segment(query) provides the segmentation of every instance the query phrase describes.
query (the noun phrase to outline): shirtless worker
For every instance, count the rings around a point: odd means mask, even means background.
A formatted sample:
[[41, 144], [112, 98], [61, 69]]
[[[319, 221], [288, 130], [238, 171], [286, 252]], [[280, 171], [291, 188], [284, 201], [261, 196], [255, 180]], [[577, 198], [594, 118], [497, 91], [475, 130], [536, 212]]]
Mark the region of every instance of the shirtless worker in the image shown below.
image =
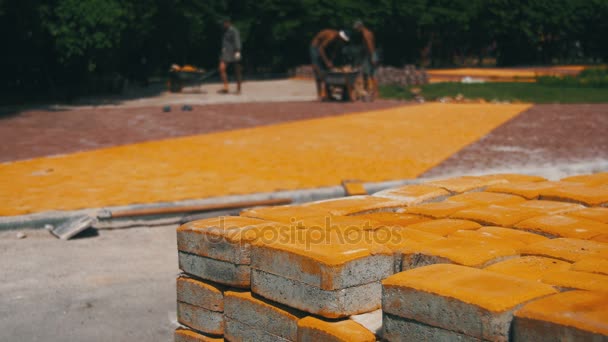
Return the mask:
[[318, 98], [322, 100], [327, 92], [324, 81], [324, 73], [329, 69], [333, 68], [333, 64], [327, 53], [331, 48], [332, 56], [334, 58], [337, 51], [343, 43], [348, 42], [349, 38], [345, 32], [330, 29], [326, 29], [319, 32], [313, 39], [311, 43], [310, 50], [311, 61], [313, 66], [315, 77]]
[[378, 56], [375, 47], [375, 38], [373, 33], [369, 29], [364, 26], [362, 21], [358, 20], [354, 24], [353, 28], [361, 35], [363, 46], [363, 59], [362, 68], [365, 86], [366, 91], [372, 96], [372, 98], [376, 96], [377, 92], [376, 67], [378, 63]]

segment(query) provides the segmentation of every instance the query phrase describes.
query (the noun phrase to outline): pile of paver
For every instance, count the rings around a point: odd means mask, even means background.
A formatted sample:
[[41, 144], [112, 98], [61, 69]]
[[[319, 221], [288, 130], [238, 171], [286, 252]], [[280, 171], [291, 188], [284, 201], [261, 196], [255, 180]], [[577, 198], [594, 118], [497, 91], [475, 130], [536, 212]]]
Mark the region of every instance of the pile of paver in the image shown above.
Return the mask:
[[177, 280], [178, 321], [183, 326], [175, 331], [175, 341], [420, 341], [424, 340], [495, 341], [587, 340], [608, 341], [608, 172], [549, 181], [541, 177], [507, 174], [452, 178], [381, 191], [371, 196], [355, 196], [296, 205], [247, 209], [238, 216], [199, 220], [184, 225], [177, 229], [179, 265], [183, 273]]
[[[425, 69], [419, 69], [412, 65], [406, 65], [401, 68], [389, 66], [379, 66], [376, 71], [376, 77], [380, 85], [392, 85], [407, 86], [427, 84], [429, 81], [429, 77]], [[291, 73], [293, 77], [306, 78], [314, 78], [314, 73], [312, 65], [303, 65], [295, 68]]]

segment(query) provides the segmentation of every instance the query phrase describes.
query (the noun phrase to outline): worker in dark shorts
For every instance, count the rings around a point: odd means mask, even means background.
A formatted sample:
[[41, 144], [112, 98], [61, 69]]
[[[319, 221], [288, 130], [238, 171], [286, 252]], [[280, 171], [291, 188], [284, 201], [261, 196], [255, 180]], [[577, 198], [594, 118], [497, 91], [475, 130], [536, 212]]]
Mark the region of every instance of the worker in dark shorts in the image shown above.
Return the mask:
[[[318, 98], [321, 100], [326, 96], [327, 92], [325, 88], [324, 79], [325, 72], [333, 67], [332, 60], [344, 43], [349, 41], [349, 38], [345, 32], [329, 29], [325, 29], [316, 34], [311, 43], [310, 50], [311, 61], [315, 77]], [[328, 58], [328, 51], [331, 55], [332, 59]]]
[[378, 55], [375, 46], [375, 38], [373, 33], [366, 27], [364, 25], [362, 21], [359, 20], [354, 23], [354, 29], [361, 35], [362, 45], [362, 69], [366, 91], [374, 98], [377, 93], [376, 67], [378, 63]]
[[223, 22], [224, 31], [222, 43], [222, 49], [220, 57], [219, 70], [224, 86], [223, 88], [217, 92], [224, 94], [228, 94], [228, 82], [227, 69], [230, 65], [234, 70], [237, 83], [237, 94], [241, 93], [242, 74], [241, 65], [241, 47], [242, 49], [240, 34], [236, 27], [234, 27], [229, 19], [224, 19]]

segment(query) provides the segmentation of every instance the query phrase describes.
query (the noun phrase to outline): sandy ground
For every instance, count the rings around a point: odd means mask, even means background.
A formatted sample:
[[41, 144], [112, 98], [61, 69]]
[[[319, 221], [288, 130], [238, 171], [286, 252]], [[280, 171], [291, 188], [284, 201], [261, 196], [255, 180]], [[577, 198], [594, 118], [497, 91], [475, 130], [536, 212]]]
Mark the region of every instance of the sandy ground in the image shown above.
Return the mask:
[[1, 341], [170, 341], [175, 324], [175, 278], [178, 273], [175, 232], [175, 226], [110, 231], [106, 230], [99, 231], [97, 236], [81, 238], [66, 242], [53, 237], [46, 231], [26, 231], [26, 239], [16, 239], [16, 232], [0, 232], [0, 337]]

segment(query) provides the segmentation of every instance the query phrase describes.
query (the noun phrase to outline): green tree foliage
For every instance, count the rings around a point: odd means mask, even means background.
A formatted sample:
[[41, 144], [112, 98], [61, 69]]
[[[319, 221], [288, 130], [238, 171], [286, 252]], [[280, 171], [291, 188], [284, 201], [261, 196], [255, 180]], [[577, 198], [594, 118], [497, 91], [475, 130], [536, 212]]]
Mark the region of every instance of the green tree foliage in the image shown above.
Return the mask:
[[211, 69], [217, 66], [222, 31], [220, 19], [229, 15], [240, 30], [244, 43], [244, 63], [248, 72], [283, 72], [294, 66], [308, 62], [308, 45], [315, 33], [324, 28], [351, 28], [355, 19], [362, 19], [375, 33], [386, 64], [420, 63], [424, 59], [434, 66], [447, 66], [471, 56], [495, 55], [499, 65], [516, 65], [579, 62], [605, 62], [608, 57], [608, 47], [605, 36], [608, 31], [608, 0], [248, 0], [0, 0], [0, 30], [6, 49], [0, 57], [5, 68], [0, 83], [0, 89], [43, 90], [83, 82], [96, 75], [119, 74], [132, 80], [142, 80], [153, 74], [162, 74], [172, 63], [196, 65]]

